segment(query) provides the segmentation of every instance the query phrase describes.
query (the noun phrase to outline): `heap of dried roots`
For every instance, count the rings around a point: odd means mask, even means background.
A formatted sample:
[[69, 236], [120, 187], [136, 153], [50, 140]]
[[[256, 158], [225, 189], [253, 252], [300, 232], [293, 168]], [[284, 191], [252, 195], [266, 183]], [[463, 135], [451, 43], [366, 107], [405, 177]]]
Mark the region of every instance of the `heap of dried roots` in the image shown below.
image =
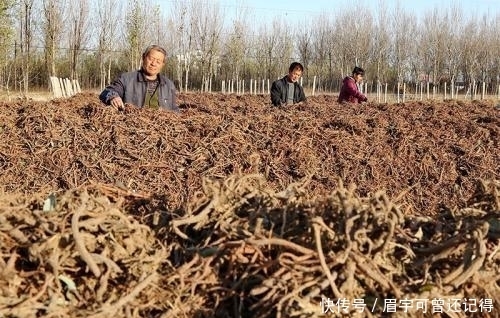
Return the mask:
[[[362, 300], [367, 307], [362, 313], [352, 307], [344, 307], [342, 314], [361, 317], [380, 316], [384, 313], [383, 301], [387, 299], [485, 299], [491, 301], [491, 308], [476, 312], [477, 317], [498, 314], [500, 299], [500, 182], [478, 182], [475, 194], [469, 199], [467, 208], [447, 210], [433, 218], [406, 215], [383, 191], [367, 197], [358, 197], [353, 186], [340, 186], [327, 195], [311, 200], [303, 193], [308, 181], [292, 185], [279, 192], [270, 189], [261, 176], [249, 175], [218, 181], [205, 179], [203, 193], [190, 210], [180, 215], [168, 210], [163, 196], [143, 195], [106, 186], [95, 185], [67, 192], [57, 198], [53, 211], [43, 212], [42, 199], [6, 195], [1, 198], [2, 238], [0, 265], [1, 280], [0, 315], [23, 317], [39, 315], [50, 317], [177, 317], [318, 317], [325, 311], [319, 304], [325, 299]], [[464, 310], [447, 314], [451, 317], [470, 317]], [[426, 316], [415, 308], [409, 310], [408, 317]]]

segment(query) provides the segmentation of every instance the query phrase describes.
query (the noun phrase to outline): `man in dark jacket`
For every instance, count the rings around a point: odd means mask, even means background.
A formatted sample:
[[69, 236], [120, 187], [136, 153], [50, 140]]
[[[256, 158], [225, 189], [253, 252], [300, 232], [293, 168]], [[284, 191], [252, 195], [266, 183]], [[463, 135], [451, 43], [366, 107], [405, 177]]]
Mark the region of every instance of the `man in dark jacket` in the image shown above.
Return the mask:
[[295, 62], [290, 65], [288, 74], [282, 78], [274, 81], [271, 87], [271, 101], [274, 106], [282, 106], [289, 105], [301, 102], [306, 100], [303, 88], [298, 82], [299, 79], [302, 75], [303, 71], [303, 67], [299, 62]]
[[352, 76], [348, 76], [344, 78], [342, 88], [341, 88], [338, 100], [339, 103], [345, 102], [354, 103], [367, 102], [367, 97], [360, 92], [358, 87], [358, 83], [360, 83], [363, 79], [364, 74], [364, 70], [359, 67], [355, 67], [352, 72]]
[[150, 45], [144, 52], [142, 56], [142, 65], [140, 70], [128, 72], [122, 74], [103, 90], [99, 97], [102, 102], [117, 108], [121, 108], [127, 103], [140, 107], [160, 108], [172, 111], [180, 111], [176, 104], [176, 90], [173, 82], [166, 77], [159, 74], [165, 64], [166, 56], [166, 51], [162, 47], [155, 45]]

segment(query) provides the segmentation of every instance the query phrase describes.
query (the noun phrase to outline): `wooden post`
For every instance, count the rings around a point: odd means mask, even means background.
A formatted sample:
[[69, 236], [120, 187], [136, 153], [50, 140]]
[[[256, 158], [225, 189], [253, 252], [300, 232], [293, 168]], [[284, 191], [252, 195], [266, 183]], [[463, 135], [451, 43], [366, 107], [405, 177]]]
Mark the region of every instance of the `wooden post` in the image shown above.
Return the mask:
[[264, 94], [265, 94], [265, 81], [263, 78], [262, 83], [262, 88], [261, 93]]
[[405, 103], [406, 88], [406, 83], [403, 83], [403, 95], [402, 102]]
[[377, 88], [378, 92], [377, 101], [378, 102], [380, 103], [382, 94], [382, 89], [381, 85], [379, 81], [377, 81]]
[[447, 82], [445, 82], [444, 85], [444, 100], [448, 99], [447, 98]]
[[430, 97], [430, 84], [428, 80], [427, 82], [427, 99], [431, 98]]
[[399, 91], [400, 89], [400, 84], [398, 80], [397, 85], [397, 93], [396, 91], [397, 98], [397, 102], [399, 105], [400, 101]]
[[377, 80], [377, 102], [380, 103], [381, 97], [381, 84], [379, 80]]
[[474, 79], [473, 81], [472, 93], [471, 96], [474, 101], [476, 98], [476, 83]]
[[250, 79], [250, 86], [249, 84], [250, 88], [249, 92], [251, 96], [253, 92], [252, 93], [253, 85], [252, 87], [253, 82], [252, 81], [254, 80]]
[[422, 102], [423, 98], [423, 82], [421, 82], [420, 85], [420, 99]]
[[388, 84], [386, 81], [385, 86], [384, 101], [384, 103], [387, 103], [387, 96]]
[[223, 79], [221, 85], [222, 93], [225, 94], [225, 82]]
[[269, 96], [270, 92], [270, 79], [267, 79], [267, 93]]
[[450, 91], [451, 95], [451, 99], [454, 99], [454, 81], [452, 81], [451, 84], [451, 89]]
[[500, 84], [498, 87], [497, 95], [498, 93], [497, 99], [499, 99], [500, 101]]
[[57, 77], [51, 77], [53, 76], [49, 77], [51, 84], [52, 90], [54, 97], [54, 98], [58, 98], [62, 97], [62, 93], [60, 85], [60, 83]]
[[65, 89], [64, 82], [62, 78], [58, 78], [59, 84], [61, 88], [62, 97], [67, 97], [66, 91]]
[[72, 80], [72, 84], [75, 95], [77, 93], [81, 93], [80, 87], [78, 85], [78, 81], [76, 80]]
[[73, 88], [70, 79], [66, 78], [65, 80], [66, 84], [67, 87], [69, 92], [68, 91], [69, 95], [69, 96], [73, 96], [74, 94]]
[[482, 85], [482, 91], [481, 98], [482, 100], [485, 99], [486, 88], [485, 83], [483, 80]]
[[313, 78], [313, 82], [312, 95], [313, 96], [315, 95], [315, 91], [316, 79], [316, 74]]

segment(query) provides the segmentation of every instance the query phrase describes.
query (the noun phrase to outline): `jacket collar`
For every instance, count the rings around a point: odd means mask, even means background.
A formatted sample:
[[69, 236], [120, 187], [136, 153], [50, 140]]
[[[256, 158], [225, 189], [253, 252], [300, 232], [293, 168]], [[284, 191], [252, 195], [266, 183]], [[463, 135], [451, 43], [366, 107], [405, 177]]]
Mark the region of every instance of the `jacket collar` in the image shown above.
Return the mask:
[[[141, 66], [141, 69], [138, 70], [137, 75], [137, 80], [140, 82], [146, 82], [147, 80], [146, 78], [143, 70]], [[163, 79], [161, 75], [159, 74], [158, 73], [157, 77], [159, 81], [160, 84], [163, 84]]]
[[299, 84], [297, 83], [299, 82], [289, 82], [288, 79], [288, 75], [285, 75], [282, 79], [283, 82], [287, 84], [291, 83], [295, 85]]

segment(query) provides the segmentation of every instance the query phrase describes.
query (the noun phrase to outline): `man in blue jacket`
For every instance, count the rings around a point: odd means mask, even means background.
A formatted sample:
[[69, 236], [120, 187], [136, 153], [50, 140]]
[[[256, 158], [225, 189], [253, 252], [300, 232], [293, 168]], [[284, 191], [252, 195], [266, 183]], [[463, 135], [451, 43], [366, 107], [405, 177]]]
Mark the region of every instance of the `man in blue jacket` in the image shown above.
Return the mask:
[[303, 65], [297, 62], [293, 62], [290, 66], [288, 75], [284, 76], [284, 77], [273, 82], [271, 89], [271, 101], [274, 106], [282, 106], [294, 104], [299, 103], [306, 100], [303, 88], [298, 82], [299, 78], [301, 77], [303, 72]]
[[103, 90], [99, 97], [102, 102], [117, 108], [122, 108], [125, 103], [132, 104], [138, 107], [148, 107], [156, 109], [163, 109], [173, 111], [180, 111], [176, 104], [176, 90], [173, 82], [163, 75], [159, 74], [165, 64], [166, 56], [166, 50], [157, 45], [150, 45], [144, 52], [142, 56], [142, 65], [140, 70], [128, 72], [122, 74]]

